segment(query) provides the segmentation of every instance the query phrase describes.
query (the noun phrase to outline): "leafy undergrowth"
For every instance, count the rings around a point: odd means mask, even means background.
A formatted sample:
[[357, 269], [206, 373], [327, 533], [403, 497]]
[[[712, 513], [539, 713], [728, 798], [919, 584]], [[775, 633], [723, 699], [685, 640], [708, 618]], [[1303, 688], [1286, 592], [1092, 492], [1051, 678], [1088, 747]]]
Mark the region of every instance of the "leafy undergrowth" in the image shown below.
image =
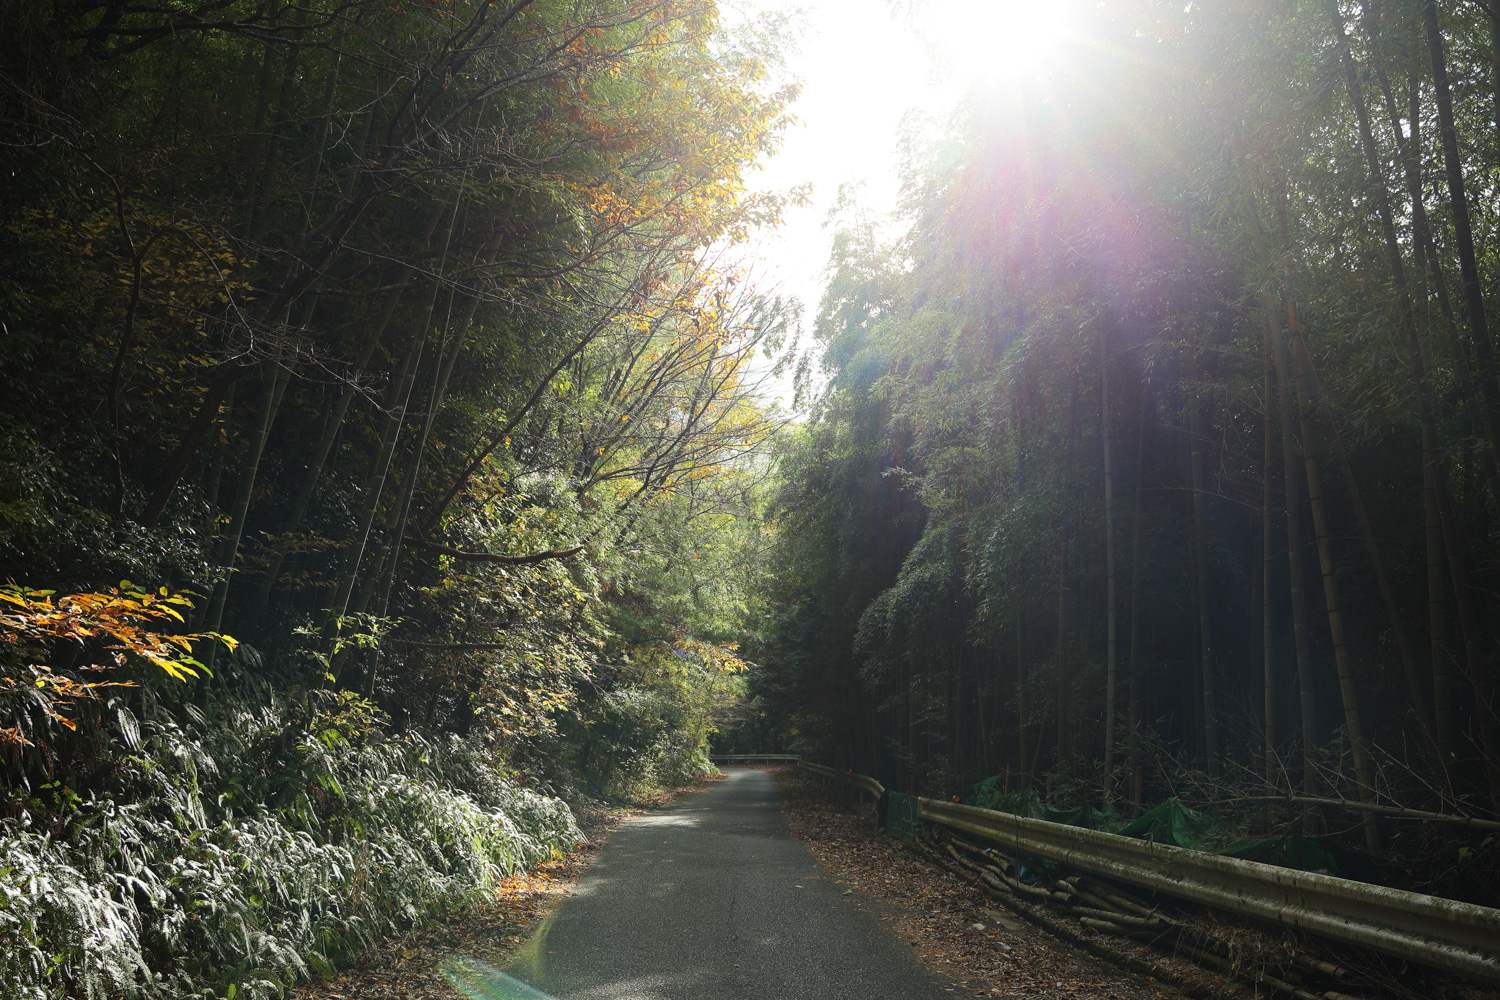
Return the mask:
[[359, 699], [310, 693], [299, 699], [277, 697], [256, 710], [225, 699], [202, 712], [188, 705], [182, 718], [149, 703], [142, 719], [113, 704], [130, 739], [119, 756], [114, 790], [78, 796], [57, 781], [29, 799], [9, 801], [10, 817], [0, 821], [0, 999], [209, 997], [266, 998], [391, 934], [469, 907], [494, 886], [574, 845], [581, 833], [563, 802], [519, 787], [504, 777], [479, 741], [390, 733]]
[[[882, 914], [924, 963], [966, 987], [975, 995], [1038, 998], [1078, 997], [1088, 1000], [1179, 1000], [1184, 992], [1142, 976], [1113, 969], [1017, 917], [1007, 909], [987, 900], [973, 885], [934, 865], [893, 839], [875, 834], [873, 809], [834, 802], [825, 786], [799, 777], [789, 769], [776, 770], [791, 830], [841, 882], [885, 900], [895, 912]], [[1188, 962], [1175, 962], [1173, 970], [1202, 982], [1204, 990], [1240, 995], [1223, 980], [1207, 976]]]
[[338, 972], [305, 985], [292, 994], [293, 1000], [391, 1000], [428, 997], [452, 1000], [454, 993], [439, 969], [439, 963], [450, 954], [463, 953], [500, 968], [560, 900], [573, 894], [576, 883], [593, 864], [612, 831], [629, 817], [666, 807], [724, 777], [721, 773], [700, 776], [689, 785], [642, 799], [632, 808], [616, 808], [589, 799], [571, 805], [584, 838], [572, 848], [529, 870], [499, 881], [479, 904], [424, 929], [391, 936], [359, 956], [357, 962]]

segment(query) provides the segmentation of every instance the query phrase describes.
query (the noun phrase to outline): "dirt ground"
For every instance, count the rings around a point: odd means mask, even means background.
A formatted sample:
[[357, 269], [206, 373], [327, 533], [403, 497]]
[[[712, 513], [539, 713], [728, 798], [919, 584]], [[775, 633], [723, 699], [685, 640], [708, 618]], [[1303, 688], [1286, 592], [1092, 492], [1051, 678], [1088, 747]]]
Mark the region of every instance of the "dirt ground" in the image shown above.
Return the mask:
[[[979, 996], [1082, 998], [1089, 1000], [1177, 1000], [1189, 994], [1148, 977], [1121, 971], [1028, 923], [1010, 909], [986, 898], [974, 885], [937, 866], [899, 841], [876, 834], [873, 807], [837, 803], [824, 785], [801, 778], [787, 768], [777, 773], [793, 835], [807, 845], [839, 881], [877, 897], [890, 909], [881, 918], [890, 920], [896, 933], [915, 949], [921, 960]], [[1195, 967], [1181, 972], [1202, 979], [1201, 988], [1231, 997], [1242, 995], [1220, 980], [1199, 975]]]

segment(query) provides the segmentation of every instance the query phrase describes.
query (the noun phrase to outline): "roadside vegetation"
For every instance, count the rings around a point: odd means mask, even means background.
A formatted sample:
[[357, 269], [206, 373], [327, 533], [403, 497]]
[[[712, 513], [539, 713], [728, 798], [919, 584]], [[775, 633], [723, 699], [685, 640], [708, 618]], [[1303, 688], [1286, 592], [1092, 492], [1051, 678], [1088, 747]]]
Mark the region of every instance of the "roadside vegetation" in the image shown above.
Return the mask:
[[707, 0], [203, 2], [0, 6], [0, 170], [0, 747], [0, 997], [272, 996], [386, 935], [471, 904], [501, 879], [571, 846], [579, 834], [565, 800], [640, 798], [703, 774], [715, 713], [742, 691], [747, 582], [760, 572], [763, 444], [784, 419], [758, 393], [790, 318], [785, 303], [756, 291], [737, 262], [735, 243], [778, 217], [783, 196], [747, 194], [744, 172], [778, 145], [794, 90], [781, 80], [772, 35], [729, 36]]
[[[1500, 292], [1500, 10], [1478, 2], [1109, 2], [1094, 6], [1026, 72], [980, 88], [950, 117], [906, 130], [903, 205], [893, 227], [843, 198], [815, 333], [818, 368], [796, 362], [797, 306], [757, 286], [746, 247], [801, 197], [749, 183], [794, 121], [787, 21], [771, 15], [733, 29], [714, 0], [84, 0], [0, 3], [0, 946], [0, 998], [269, 997], [390, 934], [457, 911], [579, 836], [568, 803], [634, 801], [690, 782], [711, 768], [707, 750], [792, 750], [919, 791], [1119, 830], [1152, 815], [1193, 824], [1200, 844], [1263, 841], [1368, 877], [1490, 903], [1500, 891], [1500, 372], [1493, 331]], [[796, 367], [806, 420], [767, 403], [767, 386]], [[923, 18], [923, 4], [902, 2], [874, 14]]]

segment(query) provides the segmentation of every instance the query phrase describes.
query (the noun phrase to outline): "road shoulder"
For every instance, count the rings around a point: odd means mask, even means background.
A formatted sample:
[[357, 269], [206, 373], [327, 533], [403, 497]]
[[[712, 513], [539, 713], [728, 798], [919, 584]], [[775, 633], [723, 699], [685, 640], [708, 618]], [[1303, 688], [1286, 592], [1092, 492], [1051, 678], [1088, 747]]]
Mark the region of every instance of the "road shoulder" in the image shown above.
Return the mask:
[[[1113, 968], [1019, 918], [1005, 907], [988, 900], [972, 885], [935, 866], [894, 839], [875, 834], [873, 806], [856, 807], [835, 802], [824, 785], [799, 776], [790, 768], [775, 769], [792, 835], [808, 847], [836, 880], [879, 901], [873, 908], [916, 953], [922, 964], [958, 983], [973, 995], [1054, 1000], [1062, 996], [1089, 1000], [1183, 1000], [1187, 994], [1152, 979]], [[1229, 986], [1222, 979], [1210, 984], [1222, 990]]]
[[670, 808], [683, 799], [708, 787], [724, 775], [711, 775], [630, 808], [574, 807], [575, 815], [587, 839], [559, 857], [499, 882], [489, 900], [428, 926], [386, 938], [375, 947], [359, 955], [330, 978], [318, 977], [293, 989], [292, 1000], [451, 1000], [456, 995], [439, 969], [441, 959], [458, 952], [500, 968], [562, 900], [573, 893], [578, 882], [592, 866], [614, 830], [630, 818]]

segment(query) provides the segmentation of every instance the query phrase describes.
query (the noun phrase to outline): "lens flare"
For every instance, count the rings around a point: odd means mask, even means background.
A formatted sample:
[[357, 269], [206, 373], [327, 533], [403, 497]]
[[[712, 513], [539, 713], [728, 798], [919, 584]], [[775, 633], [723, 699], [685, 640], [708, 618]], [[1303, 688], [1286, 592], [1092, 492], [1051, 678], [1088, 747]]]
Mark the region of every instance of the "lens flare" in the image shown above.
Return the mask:
[[439, 969], [453, 988], [463, 996], [475, 1000], [555, 1000], [552, 997], [485, 963], [466, 955], [456, 954], [445, 957], [439, 964]]
[[1061, 56], [1073, 31], [1074, 14], [1071, 4], [1057, 0], [929, 0], [920, 27], [940, 63], [956, 77], [977, 80], [1015, 79], [1044, 71]]

